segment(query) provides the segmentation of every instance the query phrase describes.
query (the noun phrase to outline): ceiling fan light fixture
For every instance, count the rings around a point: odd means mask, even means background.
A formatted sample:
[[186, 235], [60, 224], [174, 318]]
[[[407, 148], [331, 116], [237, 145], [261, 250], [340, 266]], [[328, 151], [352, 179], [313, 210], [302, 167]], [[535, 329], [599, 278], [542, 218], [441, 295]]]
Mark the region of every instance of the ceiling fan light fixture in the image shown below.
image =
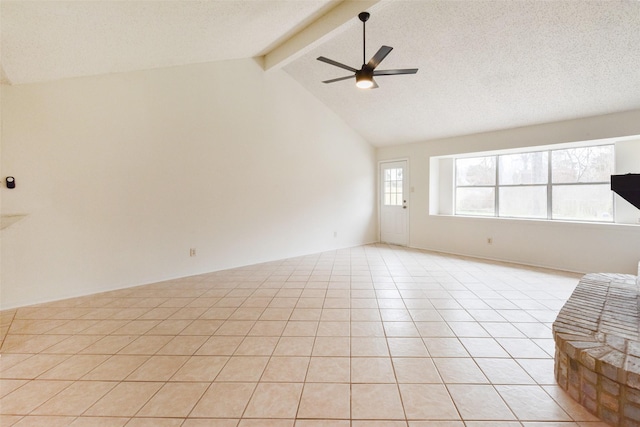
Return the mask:
[[359, 70], [355, 73], [356, 81], [356, 87], [363, 89], [368, 89], [374, 87], [373, 76], [373, 70], [369, 71], [365, 68], [361, 69], [363, 70]]
[[368, 89], [373, 87], [373, 79], [367, 76], [356, 76], [356, 86], [359, 88], [364, 89]]

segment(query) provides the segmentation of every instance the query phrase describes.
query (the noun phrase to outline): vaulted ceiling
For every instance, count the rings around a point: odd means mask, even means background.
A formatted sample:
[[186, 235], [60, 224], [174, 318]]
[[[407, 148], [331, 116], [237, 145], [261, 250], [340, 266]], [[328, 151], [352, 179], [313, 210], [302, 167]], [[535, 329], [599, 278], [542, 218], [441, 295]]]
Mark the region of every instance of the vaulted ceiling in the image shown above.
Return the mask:
[[[93, 75], [260, 56], [267, 72], [286, 72], [374, 145], [384, 146], [638, 109], [640, 107], [640, 1], [523, 1], [285, 0], [146, 1], [5, 1], [0, 2], [1, 58], [3, 84], [22, 84]], [[360, 69], [362, 62], [362, 25], [356, 16], [361, 9], [372, 12], [367, 25], [367, 61], [382, 44], [395, 48], [379, 68], [420, 68], [416, 75], [377, 77], [379, 89], [357, 90], [353, 79], [326, 85], [320, 81], [350, 74], [346, 71], [315, 60], [321, 55]]]

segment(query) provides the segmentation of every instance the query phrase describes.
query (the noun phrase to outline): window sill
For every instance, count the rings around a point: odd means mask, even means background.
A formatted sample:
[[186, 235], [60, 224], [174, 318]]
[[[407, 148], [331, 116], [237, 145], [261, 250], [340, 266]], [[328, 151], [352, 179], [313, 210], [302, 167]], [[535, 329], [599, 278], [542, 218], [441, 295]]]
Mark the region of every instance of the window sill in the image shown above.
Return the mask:
[[589, 228], [616, 229], [623, 228], [640, 232], [640, 224], [613, 222], [599, 222], [581, 221], [559, 220], [547, 220], [528, 218], [485, 217], [481, 216], [452, 215], [446, 214], [429, 214], [429, 217], [437, 220], [456, 221], [496, 222], [515, 223], [519, 223], [528, 225], [532, 225], [556, 227], [580, 227]]

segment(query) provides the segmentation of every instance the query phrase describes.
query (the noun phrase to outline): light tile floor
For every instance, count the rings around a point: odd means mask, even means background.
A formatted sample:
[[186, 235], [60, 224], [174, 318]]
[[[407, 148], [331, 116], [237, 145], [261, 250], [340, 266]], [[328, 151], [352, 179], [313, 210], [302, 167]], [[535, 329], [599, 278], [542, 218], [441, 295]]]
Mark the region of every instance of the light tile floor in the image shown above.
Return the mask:
[[48, 426], [319, 427], [430, 427], [537, 426], [592, 427], [605, 426], [561, 391], [554, 382], [551, 322], [578, 282], [578, 275], [383, 245], [368, 245], [147, 285], [2, 312], [2, 355], [0, 361], [0, 425], [5, 426]]

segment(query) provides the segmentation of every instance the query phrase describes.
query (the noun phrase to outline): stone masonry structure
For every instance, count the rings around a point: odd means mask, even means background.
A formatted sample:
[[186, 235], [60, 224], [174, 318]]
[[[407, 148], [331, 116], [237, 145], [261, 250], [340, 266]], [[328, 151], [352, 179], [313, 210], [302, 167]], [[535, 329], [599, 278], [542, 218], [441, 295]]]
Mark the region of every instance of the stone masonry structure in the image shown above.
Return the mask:
[[558, 384], [592, 413], [611, 425], [627, 427], [640, 427], [640, 277], [620, 274], [587, 274], [580, 281], [572, 295], [562, 309], [553, 325], [553, 333], [556, 345], [555, 374]]

